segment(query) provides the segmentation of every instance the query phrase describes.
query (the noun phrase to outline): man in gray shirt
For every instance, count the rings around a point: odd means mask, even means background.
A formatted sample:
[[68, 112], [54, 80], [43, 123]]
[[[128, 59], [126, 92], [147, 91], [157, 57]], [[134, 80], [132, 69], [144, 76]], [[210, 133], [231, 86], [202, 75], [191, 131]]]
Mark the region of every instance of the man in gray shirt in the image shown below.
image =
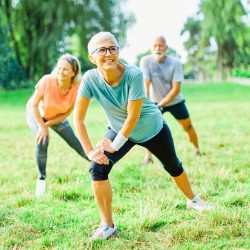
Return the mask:
[[[195, 149], [195, 154], [200, 156], [199, 145], [197, 135], [191, 121], [187, 108], [185, 104], [185, 99], [181, 92], [181, 83], [184, 81], [181, 63], [176, 59], [166, 55], [168, 47], [165, 39], [163, 36], [155, 37], [152, 48], [151, 47], [152, 54], [145, 56], [141, 59], [140, 66], [144, 76], [144, 81], [146, 94], [151, 100], [157, 104], [162, 114], [166, 112], [170, 112], [180, 124], [184, 130], [187, 134], [189, 141], [194, 145]], [[151, 153], [147, 150], [144, 160], [145, 165], [153, 162]]]

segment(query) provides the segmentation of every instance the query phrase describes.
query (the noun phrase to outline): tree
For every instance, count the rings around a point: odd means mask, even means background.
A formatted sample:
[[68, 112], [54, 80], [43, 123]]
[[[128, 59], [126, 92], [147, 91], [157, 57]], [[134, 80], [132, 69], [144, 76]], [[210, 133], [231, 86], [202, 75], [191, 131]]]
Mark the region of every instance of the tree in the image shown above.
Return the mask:
[[[20, 66], [24, 67], [27, 77], [31, 79], [37, 78], [51, 70], [54, 64], [56, 59], [60, 54], [73, 51], [77, 52], [83, 63], [87, 60], [87, 43], [90, 37], [95, 33], [102, 30], [106, 30], [118, 33], [119, 28], [126, 29], [131, 23], [133, 19], [130, 15], [124, 14], [122, 6], [127, 0], [116, 1], [112, 0], [55, 0], [51, 1], [25, 0], [14, 1], [8, 0], [1, 0], [6, 18], [11, 41], [11, 45], [15, 53], [16, 58]], [[119, 36], [121, 40], [125, 38], [125, 31], [120, 29]], [[77, 40], [79, 48], [74, 48]]]
[[[14, 82], [17, 82], [16, 86], [19, 87], [21, 86], [21, 82], [26, 79], [24, 70], [20, 66], [18, 62], [15, 57], [15, 53], [14, 52], [9, 45], [8, 34], [8, 30], [6, 26], [6, 20], [2, 14], [0, 17], [0, 87], [6, 90], [13, 88], [15, 86]], [[1, 6], [1, 1], [0, 3], [0, 8]]]
[[204, 17], [202, 24], [202, 37], [205, 39], [213, 37], [216, 43], [217, 47], [217, 56], [216, 60], [220, 80], [222, 77], [223, 69], [225, 69], [227, 78], [231, 77], [230, 76], [230, 71], [233, 65], [235, 53], [234, 53], [237, 49], [244, 50], [243, 46], [245, 38], [245, 34], [247, 34], [247, 28], [243, 21], [242, 22], [242, 17], [247, 14], [242, 4], [241, 0], [219, 0], [215, 1], [209, 0], [202, 0], [200, 7]]
[[246, 45], [249, 44], [249, 26], [243, 21], [243, 17], [247, 14], [246, 10], [242, 4], [242, 0], [219, 0], [215, 1], [211, 0], [201, 0], [198, 13], [193, 17], [188, 18], [185, 24], [181, 34], [188, 33], [189, 35], [187, 40], [184, 45], [188, 52], [188, 58], [192, 61], [194, 65], [199, 65], [199, 71], [204, 70], [205, 74], [209, 68], [205, 65], [216, 63], [216, 69], [218, 78], [222, 79], [223, 77], [230, 78], [230, 72], [235, 63], [236, 59], [240, 57], [239, 55], [249, 55], [249, 53]]

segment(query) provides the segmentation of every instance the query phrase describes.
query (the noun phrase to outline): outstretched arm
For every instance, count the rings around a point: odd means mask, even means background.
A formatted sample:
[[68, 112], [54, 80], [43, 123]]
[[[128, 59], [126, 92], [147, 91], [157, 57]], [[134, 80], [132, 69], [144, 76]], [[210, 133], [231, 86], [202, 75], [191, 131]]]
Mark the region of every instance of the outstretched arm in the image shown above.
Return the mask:
[[134, 129], [140, 117], [141, 110], [143, 102], [143, 99], [139, 99], [137, 100], [129, 101], [127, 107], [127, 111], [128, 115], [121, 129], [115, 138], [113, 142], [112, 141], [108, 139], [104, 139], [103, 141], [98, 143], [98, 148], [100, 148], [111, 153], [115, 152], [115, 151], [119, 150], [119, 148], [123, 146], [127, 139], [130, 135]]
[[150, 98], [150, 80], [144, 80], [144, 83], [145, 93], [148, 98]]
[[76, 132], [84, 150], [89, 160], [93, 161], [99, 164], [107, 164], [110, 162], [109, 161], [103, 150], [98, 148], [99, 149], [94, 149], [89, 138], [86, 127], [84, 123], [85, 118], [87, 110], [89, 105], [90, 99], [80, 96], [78, 96], [75, 103], [74, 118], [74, 125], [76, 129]]
[[38, 94], [38, 93], [36, 90], [33, 96], [33, 100], [32, 109], [33, 114], [38, 125], [38, 131], [36, 137], [37, 135], [37, 143], [40, 144], [45, 144], [46, 140], [46, 139], [49, 135], [48, 127], [45, 123], [40, 113], [38, 108], [39, 104], [42, 99], [42, 96]]

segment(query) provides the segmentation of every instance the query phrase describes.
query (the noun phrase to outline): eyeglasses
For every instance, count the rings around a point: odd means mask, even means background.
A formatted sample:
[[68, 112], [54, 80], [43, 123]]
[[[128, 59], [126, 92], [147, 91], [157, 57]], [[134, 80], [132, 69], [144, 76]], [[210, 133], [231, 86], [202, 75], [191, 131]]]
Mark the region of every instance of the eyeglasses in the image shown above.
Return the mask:
[[117, 55], [119, 51], [119, 47], [117, 46], [112, 46], [108, 48], [104, 47], [96, 48], [91, 54], [97, 53], [100, 56], [105, 56], [107, 53], [107, 51], [111, 52], [109, 53], [115, 55], [116, 53]]

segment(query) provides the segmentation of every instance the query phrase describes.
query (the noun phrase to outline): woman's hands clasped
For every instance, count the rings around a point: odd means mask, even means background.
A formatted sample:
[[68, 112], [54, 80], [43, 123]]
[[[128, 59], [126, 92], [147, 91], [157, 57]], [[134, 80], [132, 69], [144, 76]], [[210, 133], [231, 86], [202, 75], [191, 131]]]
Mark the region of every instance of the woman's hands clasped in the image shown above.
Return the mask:
[[96, 147], [110, 153], [114, 153], [115, 151], [111, 146], [112, 141], [110, 139], [104, 138], [103, 140], [99, 141], [96, 145]]
[[97, 163], [98, 164], [103, 164], [107, 165], [109, 164], [109, 160], [107, 156], [104, 154], [104, 150], [100, 148], [96, 148], [91, 150], [87, 153], [87, 157], [88, 157], [90, 161], [93, 161]]
[[112, 142], [109, 139], [105, 138], [103, 140], [99, 141], [96, 145], [96, 149], [93, 149], [88, 152], [87, 155], [89, 159], [90, 160], [95, 162], [99, 164], [103, 164], [107, 165], [109, 164], [109, 160], [107, 156], [104, 153], [104, 151], [112, 153], [116, 151], [110, 146]]

